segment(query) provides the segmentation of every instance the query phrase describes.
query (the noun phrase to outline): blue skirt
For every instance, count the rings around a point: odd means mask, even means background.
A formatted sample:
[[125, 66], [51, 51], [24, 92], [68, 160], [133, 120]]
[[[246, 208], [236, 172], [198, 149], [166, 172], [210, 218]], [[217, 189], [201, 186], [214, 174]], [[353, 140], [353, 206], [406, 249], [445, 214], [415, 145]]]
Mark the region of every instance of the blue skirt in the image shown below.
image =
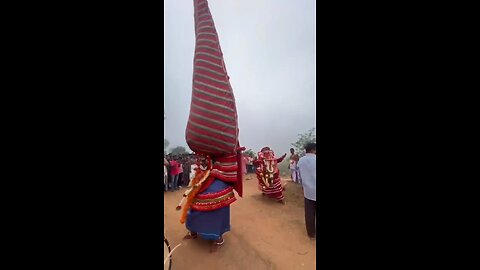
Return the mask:
[[[230, 206], [228, 206], [212, 211], [197, 211], [190, 209], [187, 214], [186, 226], [189, 231], [193, 233], [197, 233], [202, 238], [208, 240], [217, 240], [221, 237], [223, 233], [230, 231]], [[215, 193], [230, 187], [228, 184], [222, 181], [215, 179], [213, 183], [203, 192], [201, 194]]]

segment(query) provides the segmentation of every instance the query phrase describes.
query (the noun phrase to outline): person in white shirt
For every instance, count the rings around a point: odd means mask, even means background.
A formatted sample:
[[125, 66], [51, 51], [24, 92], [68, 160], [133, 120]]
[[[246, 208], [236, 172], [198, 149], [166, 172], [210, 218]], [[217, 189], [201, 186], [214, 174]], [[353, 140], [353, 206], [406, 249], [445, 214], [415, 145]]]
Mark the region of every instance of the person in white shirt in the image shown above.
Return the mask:
[[[190, 181], [195, 177], [195, 174], [196, 168], [199, 166], [195, 163], [194, 162], [191, 166], [191, 169], [189, 177]], [[188, 182], [187, 187], [189, 184]]]
[[164, 157], [164, 190], [166, 191], [168, 183], [168, 171], [167, 166], [169, 166], [169, 164], [168, 160]]
[[302, 183], [304, 192], [305, 202], [305, 220], [307, 233], [310, 238], [316, 239], [316, 143], [308, 143], [305, 147], [306, 155], [299, 160], [298, 165], [299, 172], [302, 179]]
[[298, 168], [297, 164], [299, 160], [299, 157], [297, 153], [296, 155], [293, 148], [290, 148], [291, 155], [290, 158], [290, 162], [291, 178], [293, 182], [299, 182], [298, 172]]

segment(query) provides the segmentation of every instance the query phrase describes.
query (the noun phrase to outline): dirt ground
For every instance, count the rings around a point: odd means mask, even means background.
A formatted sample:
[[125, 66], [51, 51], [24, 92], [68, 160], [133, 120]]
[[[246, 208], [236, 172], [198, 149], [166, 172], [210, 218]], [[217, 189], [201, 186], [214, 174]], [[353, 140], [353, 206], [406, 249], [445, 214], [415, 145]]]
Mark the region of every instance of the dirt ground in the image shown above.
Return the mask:
[[281, 179], [286, 186], [286, 206], [262, 196], [257, 187], [257, 181], [254, 174], [248, 174], [244, 182], [244, 198], [237, 197], [237, 201], [231, 205], [231, 231], [224, 234], [225, 244], [215, 253], [210, 253], [210, 242], [201, 239], [189, 240], [181, 240], [187, 231], [184, 225], [180, 224], [179, 220], [181, 211], [174, 210], [176, 206], [180, 201], [184, 190], [165, 193], [164, 199], [165, 207], [164, 211], [165, 235], [172, 248], [182, 243], [173, 253], [172, 270], [201, 269], [224, 269], [231, 270], [256, 269], [260, 270], [267, 269], [289, 270], [302, 269], [316, 269], [316, 240], [309, 239], [306, 234], [303, 203], [303, 193], [301, 186], [286, 179]]

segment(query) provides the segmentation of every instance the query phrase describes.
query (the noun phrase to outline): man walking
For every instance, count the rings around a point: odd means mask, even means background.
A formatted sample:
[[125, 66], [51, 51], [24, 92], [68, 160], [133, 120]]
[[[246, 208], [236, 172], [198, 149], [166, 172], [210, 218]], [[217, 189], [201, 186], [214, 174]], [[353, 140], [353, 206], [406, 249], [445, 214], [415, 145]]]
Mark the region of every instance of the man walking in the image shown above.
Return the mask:
[[302, 183], [304, 192], [305, 202], [305, 218], [306, 228], [308, 236], [312, 239], [316, 239], [316, 143], [308, 143], [305, 147], [306, 155], [299, 160], [298, 165], [299, 171], [302, 178]]

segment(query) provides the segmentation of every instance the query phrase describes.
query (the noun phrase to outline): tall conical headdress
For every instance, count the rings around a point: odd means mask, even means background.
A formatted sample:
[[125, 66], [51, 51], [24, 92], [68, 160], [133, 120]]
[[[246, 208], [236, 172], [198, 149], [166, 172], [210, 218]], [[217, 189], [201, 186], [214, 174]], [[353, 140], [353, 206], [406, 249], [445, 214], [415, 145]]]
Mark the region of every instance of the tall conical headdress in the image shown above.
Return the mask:
[[197, 153], [206, 154], [213, 156], [223, 156], [235, 154], [239, 146], [238, 139], [238, 127], [237, 114], [234, 97], [225, 66], [219, 40], [209, 8], [207, 0], [194, 0], [195, 35], [196, 41], [194, 60], [193, 81], [192, 98], [189, 117], [186, 132], [186, 141], [190, 148]]

